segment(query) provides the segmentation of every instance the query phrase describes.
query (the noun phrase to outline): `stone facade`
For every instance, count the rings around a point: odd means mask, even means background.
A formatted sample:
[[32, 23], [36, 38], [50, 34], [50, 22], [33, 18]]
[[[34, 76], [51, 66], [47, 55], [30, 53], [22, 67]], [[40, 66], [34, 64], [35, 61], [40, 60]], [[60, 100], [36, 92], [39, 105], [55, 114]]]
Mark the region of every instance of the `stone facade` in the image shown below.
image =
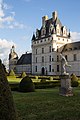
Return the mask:
[[31, 74], [32, 72], [32, 53], [21, 54], [23, 55], [18, 59], [18, 56], [16, 52], [15, 51], [14, 47], [12, 45], [11, 53], [10, 51], [9, 58], [9, 72], [12, 68], [13, 70], [16, 74], [21, 74], [22, 72], [26, 72], [27, 74]]
[[52, 18], [49, 19], [48, 16], [43, 16], [42, 19], [42, 24], [41, 29], [36, 29], [36, 34], [33, 34], [32, 39], [32, 45], [31, 43], [32, 49], [32, 53], [28, 54], [23, 54], [18, 60], [18, 56], [15, 51], [13, 46], [9, 55], [9, 70], [13, 69], [15, 72], [19, 74], [25, 71], [26, 73], [38, 75], [60, 75], [62, 74], [61, 67], [62, 66], [60, 54], [61, 53], [63, 54], [68, 62], [69, 65], [71, 65], [71, 68], [66, 68], [68, 73], [70, 74], [74, 73], [78, 76], [80, 76], [80, 42], [71, 42], [70, 35], [70, 31], [67, 30], [66, 26], [63, 26], [61, 22], [58, 17], [58, 13], [56, 11], [52, 13]]
[[[32, 74], [45, 75], [55, 75], [60, 74], [61, 70], [60, 71], [61, 63], [59, 60], [60, 55], [59, 57], [59, 55], [61, 51], [62, 50], [58, 48], [60, 48], [66, 44], [69, 43], [71, 43], [70, 37], [70, 33], [68, 32], [66, 27], [62, 25], [62, 24], [59, 19], [58, 16], [57, 12], [56, 11], [52, 13], [52, 18], [48, 19], [48, 16], [46, 16], [42, 17], [42, 25], [40, 30], [38, 29], [36, 29], [36, 34], [37, 35], [33, 34], [32, 41]], [[58, 51], [59, 49], [59, 53]]]
[[12, 68], [15, 72], [16, 68], [16, 65], [18, 60], [18, 56], [16, 52], [15, 53], [15, 48], [16, 47], [12, 46], [9, 56], [9, 72]]
[[64, 45], [64, 47], [62, 51], [64, 56], [65, 56], [68, 62], [71, 66], [70, 68], [67, 68], [68, 73], [70, 74], [74, 73], [78, 76], [80, 76], [80, 42], [73, 42], [75, 43], [71, 43]]

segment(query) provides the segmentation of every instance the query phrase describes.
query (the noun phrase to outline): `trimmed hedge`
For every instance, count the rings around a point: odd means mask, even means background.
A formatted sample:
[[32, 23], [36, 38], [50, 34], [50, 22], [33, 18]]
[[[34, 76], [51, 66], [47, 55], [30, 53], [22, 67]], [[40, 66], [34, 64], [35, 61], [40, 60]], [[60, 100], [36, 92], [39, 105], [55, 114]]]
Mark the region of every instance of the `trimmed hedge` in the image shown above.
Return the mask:
[[26, 77], [26, 73], [24, 72], [22, 72], [20, 77], [22, 78]]
[[35, 82], [34, 85], [35, 83], [35, 88], [38, 89], [53, 88], [56, 87], [60, 87], [60, 81], [59, 80], [57, 81], [43, 81], [43, 80], [42, 78], [41, 82]]
[[74, 74], [72, 74], [71, 77], [71, 86], [74, 87], [78, 87], [79, 85], [78, 81], [78, 77]]
[[19, 91], [22, 92], [34, 92], [35, 91], [35, 87], [30, 77], [29, 76], [25, 76], [27, 77], [24, 77], [21, 81], [19, 85]]
[[15, 74], [16, 73], [12, 70], [14, 69], [11, 69], [8, 76], [12, 76], [16, 77]]

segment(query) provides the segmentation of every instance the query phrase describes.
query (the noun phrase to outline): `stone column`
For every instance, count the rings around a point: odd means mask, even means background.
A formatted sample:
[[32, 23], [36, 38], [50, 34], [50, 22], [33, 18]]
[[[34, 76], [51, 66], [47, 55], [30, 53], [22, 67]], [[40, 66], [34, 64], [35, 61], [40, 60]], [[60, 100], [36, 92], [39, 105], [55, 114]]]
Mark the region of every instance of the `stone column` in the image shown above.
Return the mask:
[[71, 85], [71, 80], [69, 75], [61, 75], [60, 78], [61, 82], [61, 86], [59, 90], [59, 94], [63, 96], [73, 96], [73, 91]]

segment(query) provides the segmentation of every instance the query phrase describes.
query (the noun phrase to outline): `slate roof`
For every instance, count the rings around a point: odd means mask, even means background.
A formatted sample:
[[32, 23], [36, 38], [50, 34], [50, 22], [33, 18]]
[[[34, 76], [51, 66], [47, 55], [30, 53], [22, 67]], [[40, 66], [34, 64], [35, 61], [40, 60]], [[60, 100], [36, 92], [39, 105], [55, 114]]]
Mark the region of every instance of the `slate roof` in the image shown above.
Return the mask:
[[[54, 29], [51, 34], [56, 33], [56, 27], [58, 23], [59, 25], [61, 30], [60, 31], [61, 36], [62, 36], [63, 30], [64, 25], [63, 27], [62, 24], [59, 18], [56, 18], [55, 22], [54, 20], [53, 22], [53, 18], [51, 18], [45, 21], [45, 27], [46, 31], [45, 38], [51, 36], [49, 34], [49, 30], [51, 23], [53, 25], [53, 29]], [[37, 39], [36, 38], [34, 34], [33, 35], [32, 40], [35, 41], [41, 39], [41, 31], [43, 28], [42, 26], [40, 30], [38, 28], [38, 33], [39, 35]], [[70, 37], [70, 35], [66, 36], [69, 37]], [[55, 32], [54, 33], [54, 31], [55, 31]]]
[[80, 50], [80, 41], [76, 42], [70, 43], [64, 45], [62, 52], [66, 51], [79, 50]]
[[31, 64], [32, 62], [32, 53], [25, 53], [27, 54], [23, 54], [17, 62], [17, 66], [18, 65]]

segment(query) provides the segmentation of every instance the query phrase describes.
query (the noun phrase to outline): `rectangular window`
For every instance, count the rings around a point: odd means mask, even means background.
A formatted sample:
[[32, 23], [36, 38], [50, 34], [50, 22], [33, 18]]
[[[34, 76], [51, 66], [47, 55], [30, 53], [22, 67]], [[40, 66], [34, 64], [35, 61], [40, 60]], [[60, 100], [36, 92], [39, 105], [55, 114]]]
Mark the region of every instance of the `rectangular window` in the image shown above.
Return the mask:
[[49, 61], [51, 62], [51, 54], [49, 57]]
[[44, 62], [44, 56], [42, 56], [42, 62]]
[[57, 54], [57, 62], [59, 62], [59, 56]]
[[35, 66], [35, 72], [37, 72], [37, 66]]
[[56, 49], [52, 48], [52, 52], [54, 52], [54, 50]]
[[52, 61], [54, 61], [54, 58], [52, 58]]
[[49, 72], [51, 72], [51, 65], [49, 65]]
[[57, 65], [57, 72], [59, 72], [59, 65]]
[[42, 48], [42, 53], [44, 53], [44, 48]]
[[37, 48], [36, 50], [36, 55], [37, 53]]
[[51, 52], [51, 46], [49, 46], [49, 52]]
[[77, 57], [75, 53], [73, 56], [74, 61], [78, 60], [77, 59]]
[[37, 62], [37, 56], [36, 58], [36, 64]]

